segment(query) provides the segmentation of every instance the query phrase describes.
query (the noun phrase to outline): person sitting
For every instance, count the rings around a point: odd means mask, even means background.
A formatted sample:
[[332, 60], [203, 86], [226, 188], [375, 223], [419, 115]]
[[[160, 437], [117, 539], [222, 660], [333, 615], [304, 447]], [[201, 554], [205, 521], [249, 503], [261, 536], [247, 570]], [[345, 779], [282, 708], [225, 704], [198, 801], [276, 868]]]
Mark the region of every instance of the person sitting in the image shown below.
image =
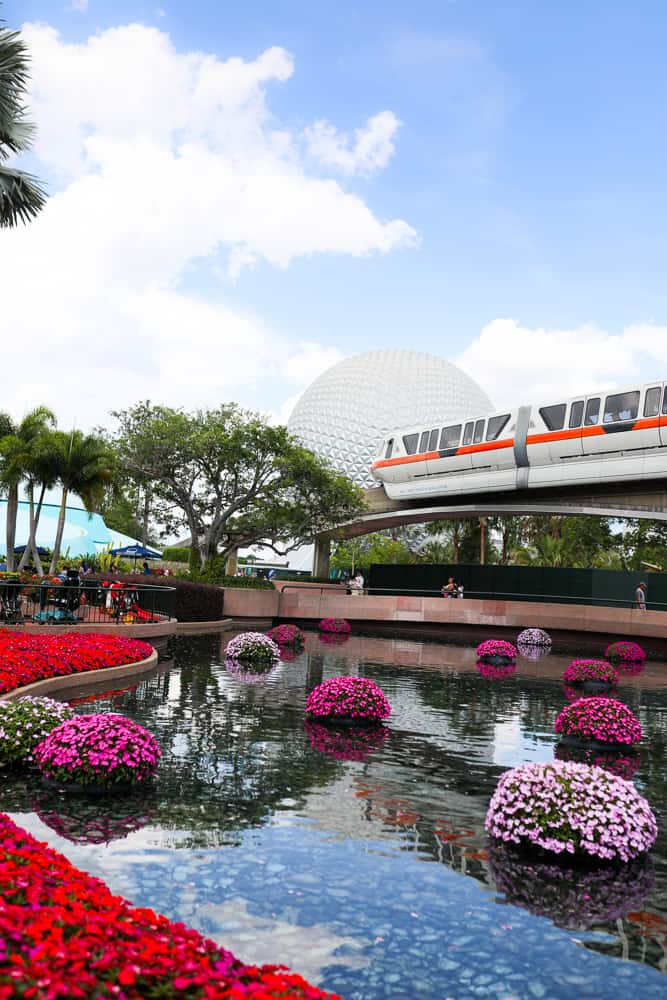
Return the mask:
[[364, 589], [364, 578], [360, 571], [357, 571], [356, 575], [350, 580], [348, 586], [350, 594], [358, 596], [362, 594]]
[[143, 575], [151, 575], [151, 570], [147, 561], [144, 561], [143, 566]]
[[446, 598], [452, 598], [456, 596], [456, 586], [453, 577], [450, 576], [446, 585], [444, 585], [441, 589], [442, 596]]

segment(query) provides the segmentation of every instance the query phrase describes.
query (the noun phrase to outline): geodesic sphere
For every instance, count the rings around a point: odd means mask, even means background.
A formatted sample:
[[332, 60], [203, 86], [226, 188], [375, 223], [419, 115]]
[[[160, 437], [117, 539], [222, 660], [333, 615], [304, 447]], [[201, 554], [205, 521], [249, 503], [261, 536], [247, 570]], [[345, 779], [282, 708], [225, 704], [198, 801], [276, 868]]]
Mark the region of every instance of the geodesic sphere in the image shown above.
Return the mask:
[[377, 486], [369, 471], [383, 438], [397, 428], [422, 423], [426, 427], [443, 426], [459, 418], [480, 417], [492, 410], [492, 403], [480, 387], [466, 374], [454, 365], [432, 354], [410, 350], [389, 349], [369, 351], [345, 359], [323, 373], [301, 395], [288, 421], [288, 428], [304, 445], [362, 486]]

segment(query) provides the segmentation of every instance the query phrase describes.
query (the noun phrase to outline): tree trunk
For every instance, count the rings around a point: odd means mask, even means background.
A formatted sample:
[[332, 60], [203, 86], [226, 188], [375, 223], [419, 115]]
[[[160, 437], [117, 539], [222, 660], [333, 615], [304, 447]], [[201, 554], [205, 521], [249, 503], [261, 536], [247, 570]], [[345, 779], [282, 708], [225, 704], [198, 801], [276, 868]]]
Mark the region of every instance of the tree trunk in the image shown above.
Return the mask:
[[26, 547], [22, 556], [18, 567], [19, 571], [23, 569], [29, 560], [30, 556], [33, 556], [38, 575], [43, 576], [43, 571], [36, 541], [36, 536], [44, 498], [46, 489], [45, 485], [42, 485], [36, 511], [34, 507], [34, 495], [32, 485], [29, 489], [30, 497], [30, 535]]
[[149, 519], [150, 507], [150, 496], [147, 488], [144, 488], [143, 518], [142, 523], [142, 545], [147, 548], [148, 540]]
[[14, 552], [16, 532], [16, 524], [18, 508], [18, 485], [11, 485], [8, 490], [6, 520], [6, 558], [8, 571], [14, 571], [16, 563]]
[[67, 488], [63, 488], [61, 502], [58, 519], [56, 535], [51, 562], [49, 570], [49, 574], [55, 574], [61, 546], [65, 520], [66, 516], [66, 508], [68, 491]]

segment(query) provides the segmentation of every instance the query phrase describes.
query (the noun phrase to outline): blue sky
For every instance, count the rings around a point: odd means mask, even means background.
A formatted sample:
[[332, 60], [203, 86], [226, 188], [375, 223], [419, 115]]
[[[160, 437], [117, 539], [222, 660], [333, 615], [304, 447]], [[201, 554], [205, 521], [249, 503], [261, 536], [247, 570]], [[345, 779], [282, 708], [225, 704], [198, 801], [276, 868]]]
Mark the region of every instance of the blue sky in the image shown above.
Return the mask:
[[[268, 342], [251, 378], [230, 372], [223, 389], [228, 398], [279, 412], [313, 375], [340, 356], [375, 347], [418, 347], [462, 363], [495, 399], [565, 391], [667, 374], [666, 189], [663, 176], [667, 141], [664, 54], [667, 30], [667, 9], [659, 2], [558, 2], [475, 0], [404, 3], [212, 2], [79, 0], [80, 12], [53, 0], [5, 0], [4, 15], [9, 24], [42, 23], [59, 31], [59, 45], [89, 46], [91, 37], [133, 23], [157, 27], [178, 54], [209, 53], [221, 62], [236, 57], [252, 65], [265, 50], [284, 49], [293, 62], [291, 75], [260, 82], [268, 114], [261, 127], [282, 130], [297, 144], [314, 122], [330, 122], [341, 148], [378, 113], [388, 111], [401, 123], [390, 136], [393, 148], [374, 169], [347, 169], [302, 155], [307, 178], [328, 179], [359, 199], [381, 225], [399, 219], [414, 232], [382, 250], [377, 233], [360, 256], [352, 230], [322, 236], [320, 245], [304, 233], [282, 261], [262, 247], [252, 249], [252, 260], [230, 273], [224, 262], [236, 238], [218, 234], [194, 249], [164, 275], [148, 275], [146, 289], [164, 286], [199, 304], [213, 303], [266, 329]], [[55, 195], [82, 179], [45, 146], [34, 162]], [[149, 360], [144, 361], [145, 389], [155, 399], [192, 405], [192, 396], [180, 391], [176, 372], [160, 372], [161, 385], [150, 384]], [[55, 76], [44, 84], [36, 46], [35, 77], [43, 100], [34, 104], [41, 135], [43, 116], [61, 113], [47, 87], [66, 103]], [[287, 357], [305, 343], [318, 346], [295, 359], [291, 378], [269, 366], [270, 340], [276, 335], [276, 356]], [[123, 379], [122, 366], [111, 373], [122, 404], [126, 382], [146, 396], [141, 379]], [[209, 339], [200, 349], [216, 366], [232, 355], [222, 342], [219, 360]], [[105, 66], [109, 81], [124, 76], [122, 57]], [[91, 120], [81, 134], [105, 133], [108, 123]], [[110, 169], [107, 160], [87, 165], [89, 178]], [[202, 388], [202, 400], [210, 403], [223, 386]], [[97, 307], [105, 313], [103, 281]], [[112, 238], [116, 253], [123, 255], [122, 241]], [[307, 225], [300, 213], [294, 230]]]

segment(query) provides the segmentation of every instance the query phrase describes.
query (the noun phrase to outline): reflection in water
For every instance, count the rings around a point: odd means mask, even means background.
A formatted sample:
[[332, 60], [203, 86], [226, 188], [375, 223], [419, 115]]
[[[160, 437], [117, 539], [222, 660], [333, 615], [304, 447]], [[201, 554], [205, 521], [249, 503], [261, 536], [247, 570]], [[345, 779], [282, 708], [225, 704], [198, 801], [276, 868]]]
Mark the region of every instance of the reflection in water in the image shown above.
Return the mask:
[[563, 742], [559, 742], [554, 749], [555, 757], [560, 760], [567, 761], [573, 761], [597, 766], [627, 780], [631, 780], [641, 767], [641, 756], [638, 750], [629, 747], [621, 751], [604, 751], [573, 747]]
[[[25, 777], [6, 778], [0, 795], [3, 808], [27, 814], [15, 818], [42, 837], [50, 834], [39, 818], [74, 843], [67, 855], [134, 899], [193, 924], [250, 960], [289, 960], [298, 971], [309, 970], [297, 960], [301, 941], [313, 941], [318, 954], [306, 955], [322, 984], [350, 998], [474, 996], [620, 997], [628, 988], [623, 969], [643, 978], [637, 993], [660, 996], [661, 978], [639, 963], [665, 968], [666, 849], [664, 831], [647, 866], [564, 877], [490, 852], [483, 826], [488, 801], [503, 768], [554, 756], [553, 721], [563, 705], [562, 671], [568, 659], [550, 655], [537, 662], [520, 662], [511, 680], [492, 684], [476, 672], [474, 649], [353, 637], [329, 648], [311, 634], [305, 652], [251, 685], [226, 670], [218, 638], [178, 639], [173, 667], [128, 691], [77, 707], [79, 711], [119, 711], [155, 732], [164, 751], [152, 800], [131, 811], [123, 800], [96, 816], [84, 799], [45, 799]], [[307, 691], [335, 674], [368, 676], [378, 683], [394, 708], [390, 720], [376, 733], [339, 732], [303, 720]], [[640, 678], [622, 678], [619, 695], [639, 717], [646, 735], [634, 780], [657, 812], [667, 804], [664, 758], [667, 724], [660, 667], [651, 664]], [[540, 914], [573, 931], [563, 932], [533, 915]], [[493, 903], [498, 890], [516, 910]], [[637, 964], [609, 962], [607, 955], [633, 960]], [[505, 932], [510, 922], [521, 934]]]

